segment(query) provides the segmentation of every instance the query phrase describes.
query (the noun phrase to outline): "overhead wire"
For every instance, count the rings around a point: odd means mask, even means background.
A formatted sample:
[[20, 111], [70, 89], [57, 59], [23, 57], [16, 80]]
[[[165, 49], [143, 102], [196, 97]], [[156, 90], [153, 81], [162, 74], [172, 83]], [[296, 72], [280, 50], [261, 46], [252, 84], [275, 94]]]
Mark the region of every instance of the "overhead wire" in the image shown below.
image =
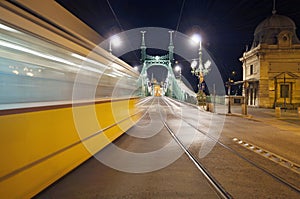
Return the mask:
[[118, 18], [111, 5], [109, 1], [110, 0], [107, 0], [107, 3], [116, 21], [121, 31], [124, 31]]
[[177, 31], [178, 31], [182, 16], [183, 10], [185, 4], [185, 0], [183, 0], [182, 3], [179, 16], [176, 27], [175, 35]]
[[[124, 30], [120, 22], [120, 21], [117, 16], [110, 3], [109, 0], [107, 0], [107, 3], [116, 21], [122, 33]], [[137, 61], [139, 62], [140, 59], [138, 57], [135, 51], [133, 51], [133, 53], [135, 56]], [[130, 41], [128, 40], [131, 45], [132, 48], [132, 45]]]
[[[176, 29], [174, 35], [174, 40], [176, 37], [176, 35], [178, 31], [180, 24], [183, 12], [183, 9], [185, 4], [185, 0], [182, 1], [180, 12], [179, 15], [177, 22]], [[180, 61], [182, 60], [178, 60], [178, 59], [175, 61]]]

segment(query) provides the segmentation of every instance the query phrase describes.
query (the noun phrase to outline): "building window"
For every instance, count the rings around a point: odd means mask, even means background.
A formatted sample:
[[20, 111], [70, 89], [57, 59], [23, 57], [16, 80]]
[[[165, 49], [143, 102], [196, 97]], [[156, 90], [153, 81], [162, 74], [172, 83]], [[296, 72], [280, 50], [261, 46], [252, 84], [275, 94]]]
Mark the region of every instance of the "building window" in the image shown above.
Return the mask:
[[283, 84], [281, 85], [280, 86], [280, 97], [283, 98], [289, 98], [289, 85]]
[[250, 65], [250, 75], [254, 74], [253, 73], [253, 65]]
[[282, 40], [283, 38], [283, 41], [287, 41], [288, 40], [287, 36], [283, 36]]

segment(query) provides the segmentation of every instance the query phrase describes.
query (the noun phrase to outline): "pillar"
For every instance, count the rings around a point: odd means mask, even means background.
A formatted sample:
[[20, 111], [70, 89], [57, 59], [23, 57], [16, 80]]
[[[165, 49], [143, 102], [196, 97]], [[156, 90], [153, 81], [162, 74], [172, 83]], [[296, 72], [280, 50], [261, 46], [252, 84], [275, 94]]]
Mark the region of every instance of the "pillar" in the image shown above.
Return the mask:
[[282, 117], [281, 116], [281, 107], [275, 107], [275, 116], [278, 118]]

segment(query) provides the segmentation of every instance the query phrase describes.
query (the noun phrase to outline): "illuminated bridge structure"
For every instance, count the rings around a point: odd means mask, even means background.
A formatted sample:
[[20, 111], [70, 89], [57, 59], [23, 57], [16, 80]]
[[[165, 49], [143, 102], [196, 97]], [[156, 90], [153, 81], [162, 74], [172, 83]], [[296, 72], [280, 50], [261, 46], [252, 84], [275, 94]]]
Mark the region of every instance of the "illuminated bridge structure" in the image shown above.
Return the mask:
[[[155, 89], [158, 83], [160, 87], [159, 95], [172, 97], [181, 101], [196, 102], [196, 93], [189, 88], [185, 85], [181, 78], [177, 79], [173, 71], [174, 61], [174, 48], [172, 35], [174, 31], [169, 31], [170, 37], [170, 42], [168, 48], [168, 54], [160, 56], [159, 55], [153, 56], [146, 53], [147, 48], [145, 42], [145, 37], [146, 31], [141, 31], [142, 36], [141, 49], [141, 54], [142, 68], [140, 76], [138, 80], [138, 87], [141, 92], [141, 96], [148, 96], [152, 95], [153, 96], [157, 95], [157, 91]], [[159, 66], [163, 67], [167, 69], [167, 75], [166, 79], [162, 82], [153, 82], [153, 76], [150, 80], [147, 73], [148, 69], [153, 66]]]

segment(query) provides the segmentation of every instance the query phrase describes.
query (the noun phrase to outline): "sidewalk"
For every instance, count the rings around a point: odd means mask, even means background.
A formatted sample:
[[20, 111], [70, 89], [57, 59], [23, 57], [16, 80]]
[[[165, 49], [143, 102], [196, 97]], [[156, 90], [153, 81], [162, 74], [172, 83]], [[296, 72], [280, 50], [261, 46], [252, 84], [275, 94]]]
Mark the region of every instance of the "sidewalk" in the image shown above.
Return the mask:
[[253, 120], [259, 121], [278, 128], [281, 130], [284, 130], [300, 132], [300, 119], [298, 115], [297, 110], [281, 110], [281, 117], [277, 118], [275, 114], [275, 109], [257, 108], [248, 107], [248, 116], [242, 115], [242, 110], [241, 106], [232, 106], [231, 109], [231, 114], [228, 114], [228, 106], [222, 105], [218, 105], [216, 108], [216, 112], [219, 114], [225, 114], [228, 116], [237, 116], [242, 117]]

